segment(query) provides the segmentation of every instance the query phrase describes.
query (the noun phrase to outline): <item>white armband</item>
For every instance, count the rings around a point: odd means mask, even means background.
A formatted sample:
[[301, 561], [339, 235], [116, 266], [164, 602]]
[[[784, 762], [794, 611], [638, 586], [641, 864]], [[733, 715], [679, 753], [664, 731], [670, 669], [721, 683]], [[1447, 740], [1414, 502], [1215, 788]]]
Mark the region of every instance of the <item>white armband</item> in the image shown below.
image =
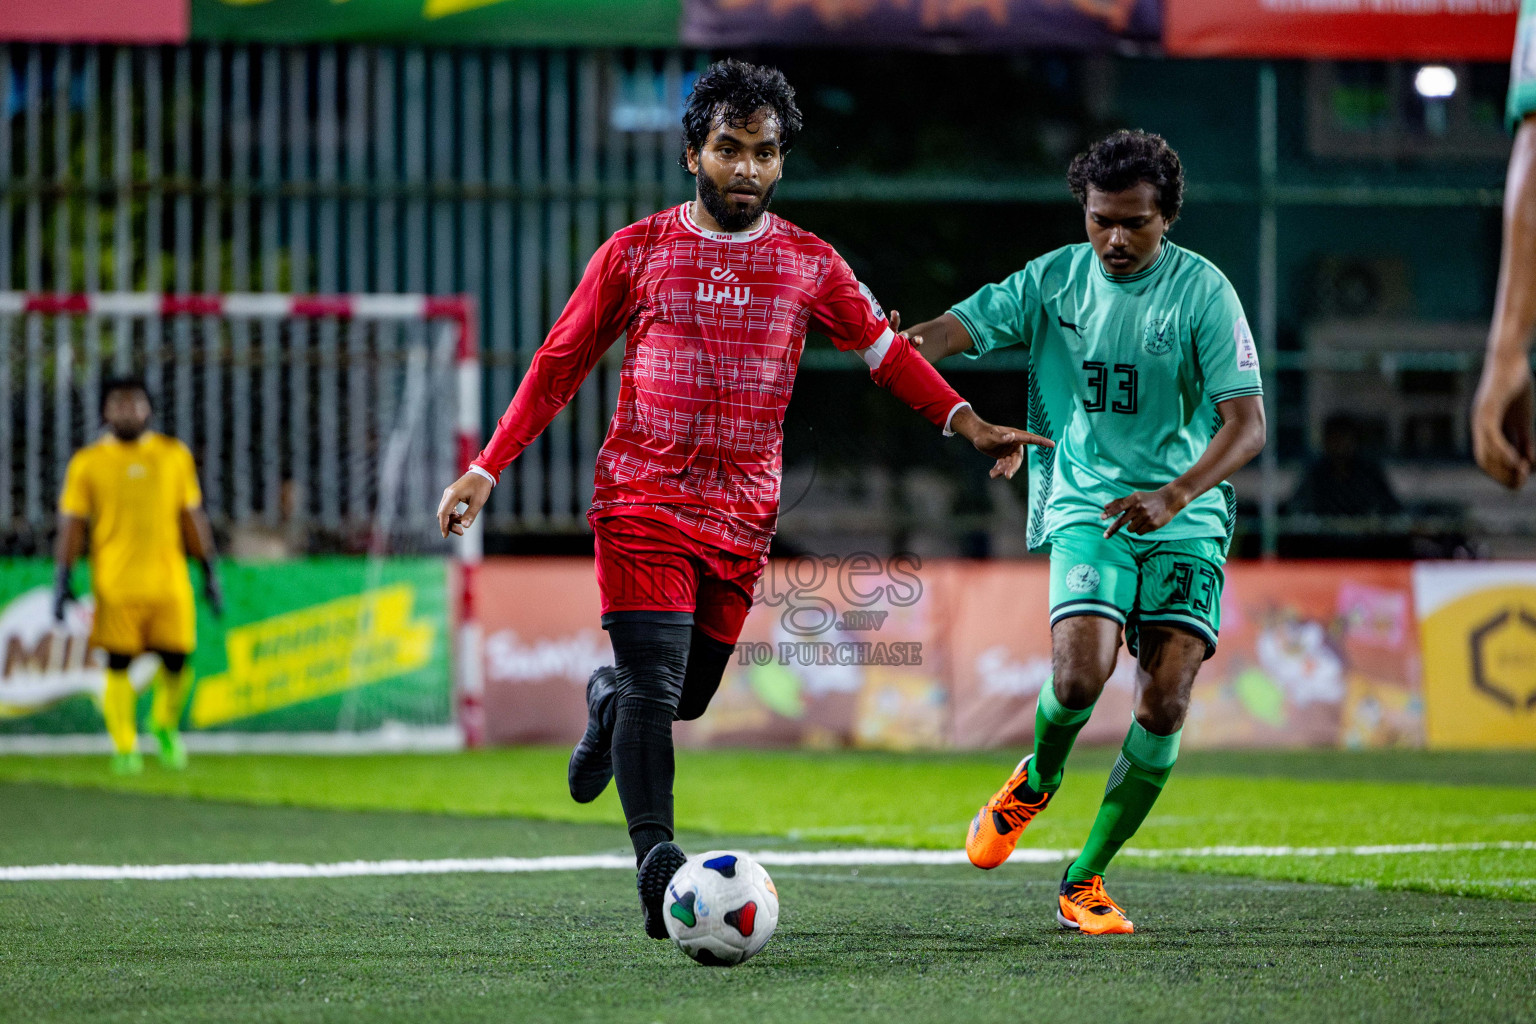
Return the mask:
[[872, 371], [879, 368], [895, 339], [895, 333], [888, 327], [874, 343], [858, 352]]
[[962, 401], [953, 407], [946, 418], [945, 425], [943, 429], [943, 436], [947, 437], [954, 436], [954, 432], [951, 428], [953, 419], [958, 412], [963, 408], [970, 408], [972, 404], [966, 401]]

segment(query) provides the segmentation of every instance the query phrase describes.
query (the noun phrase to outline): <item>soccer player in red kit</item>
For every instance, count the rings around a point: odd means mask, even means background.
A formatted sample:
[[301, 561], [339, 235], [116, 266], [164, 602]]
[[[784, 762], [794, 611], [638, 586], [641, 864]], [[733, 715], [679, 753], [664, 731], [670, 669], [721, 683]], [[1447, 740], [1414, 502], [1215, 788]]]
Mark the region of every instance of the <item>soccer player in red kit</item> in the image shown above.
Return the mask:
[[718, 687], [745, 618], [776, 524], [781, 473], [782, 423], [808, 326], [827, 334], [838, 348], [863, 356], [875, 381], [947, 433], [960, 433], [985, 455], [1001, 461], [1040, 437], [983, 422], [891, 325], [878, 305], [830, 245], [767, 211], [786, 156], [802, 124], [792, 90], [780, 71], [727, 59], [708, 68], [692, 91], [684, 117], [685, 166], [697, 179], [696, 199], [620, 230], [598, 249], [488, 443], [465, 475], [445, 490], [438, 512], [442, 534], [460, 533], [477, 518], [501, 472], [554, 420], [607, 348], [622, 334], [627, 338], [617, 410], [597, 461], [591, 510], [603, 626], [610, 636], [616, 665], [594, 671], [587, 690], [589, 723], [569, 762], [572, 798], [590, 802], [615, 778], [639, 868], [637, 882], [649, 936], [667, 937], [660, 907], [667, 883], [686, 857], [673, 842], [673, 721], [700, 717]]

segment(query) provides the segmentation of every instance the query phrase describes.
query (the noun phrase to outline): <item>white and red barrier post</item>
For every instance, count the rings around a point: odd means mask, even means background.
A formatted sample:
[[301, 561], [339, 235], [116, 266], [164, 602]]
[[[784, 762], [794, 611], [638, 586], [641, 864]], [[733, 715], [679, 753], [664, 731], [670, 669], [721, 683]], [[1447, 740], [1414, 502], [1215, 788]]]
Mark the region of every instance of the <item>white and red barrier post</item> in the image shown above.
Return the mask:
[[[484, 743], [484, 687], [482, 642], [483, 636], [477, 613], [476, 596], [477, 572], [483, 557], [483, 512], [458, 541], [459, 623], [456, 696], [458, 717], [467, 747], [478, 747]], [[481, 448], [481, 372], [473, 300], [465, 296], [457, 300], [456, 316], [460, 326], [457, 353], [458, 408], [457, 429], [457, 468], [464, 473]]]

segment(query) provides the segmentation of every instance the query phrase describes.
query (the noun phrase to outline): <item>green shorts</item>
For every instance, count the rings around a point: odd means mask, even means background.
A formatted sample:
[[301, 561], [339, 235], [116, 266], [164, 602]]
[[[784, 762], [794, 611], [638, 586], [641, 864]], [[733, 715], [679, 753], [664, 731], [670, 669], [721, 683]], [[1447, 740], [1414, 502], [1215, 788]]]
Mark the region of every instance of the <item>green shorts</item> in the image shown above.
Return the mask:
[[1134, 656], [1138, 653], [1138, 627], [1153, 624], [1184, 629], [1207, 641], [1207, 659], [1215, 652], [1219, 632], [1226, 546], [1222, 539], [1212, 537], [1158, 542], [1121, 532], [1105, 540], [1102, 527], [1089, 523], [1074, 523], [1054, 530], [1051, 537], [1050, 624], [1079, 615], [1094, 615], [1110, 619], [1124, 626], [1127, 646]]

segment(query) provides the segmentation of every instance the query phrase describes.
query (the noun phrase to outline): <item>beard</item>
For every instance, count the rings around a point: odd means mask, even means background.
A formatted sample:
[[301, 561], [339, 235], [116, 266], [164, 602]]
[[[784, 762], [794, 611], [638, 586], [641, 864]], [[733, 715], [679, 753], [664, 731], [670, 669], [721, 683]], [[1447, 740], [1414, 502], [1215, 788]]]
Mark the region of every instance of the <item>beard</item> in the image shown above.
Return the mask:
[[705, 209], [724, 231], [733, 233], [745, 230], [754, 224], [768, 209], [778, 182], [776, 181], [765, 189], [755, 203], [742, 207], [728, 199], [724, 190], [720, 189], [703, 171], [702, 166], [696, 176], [698, 196]]

